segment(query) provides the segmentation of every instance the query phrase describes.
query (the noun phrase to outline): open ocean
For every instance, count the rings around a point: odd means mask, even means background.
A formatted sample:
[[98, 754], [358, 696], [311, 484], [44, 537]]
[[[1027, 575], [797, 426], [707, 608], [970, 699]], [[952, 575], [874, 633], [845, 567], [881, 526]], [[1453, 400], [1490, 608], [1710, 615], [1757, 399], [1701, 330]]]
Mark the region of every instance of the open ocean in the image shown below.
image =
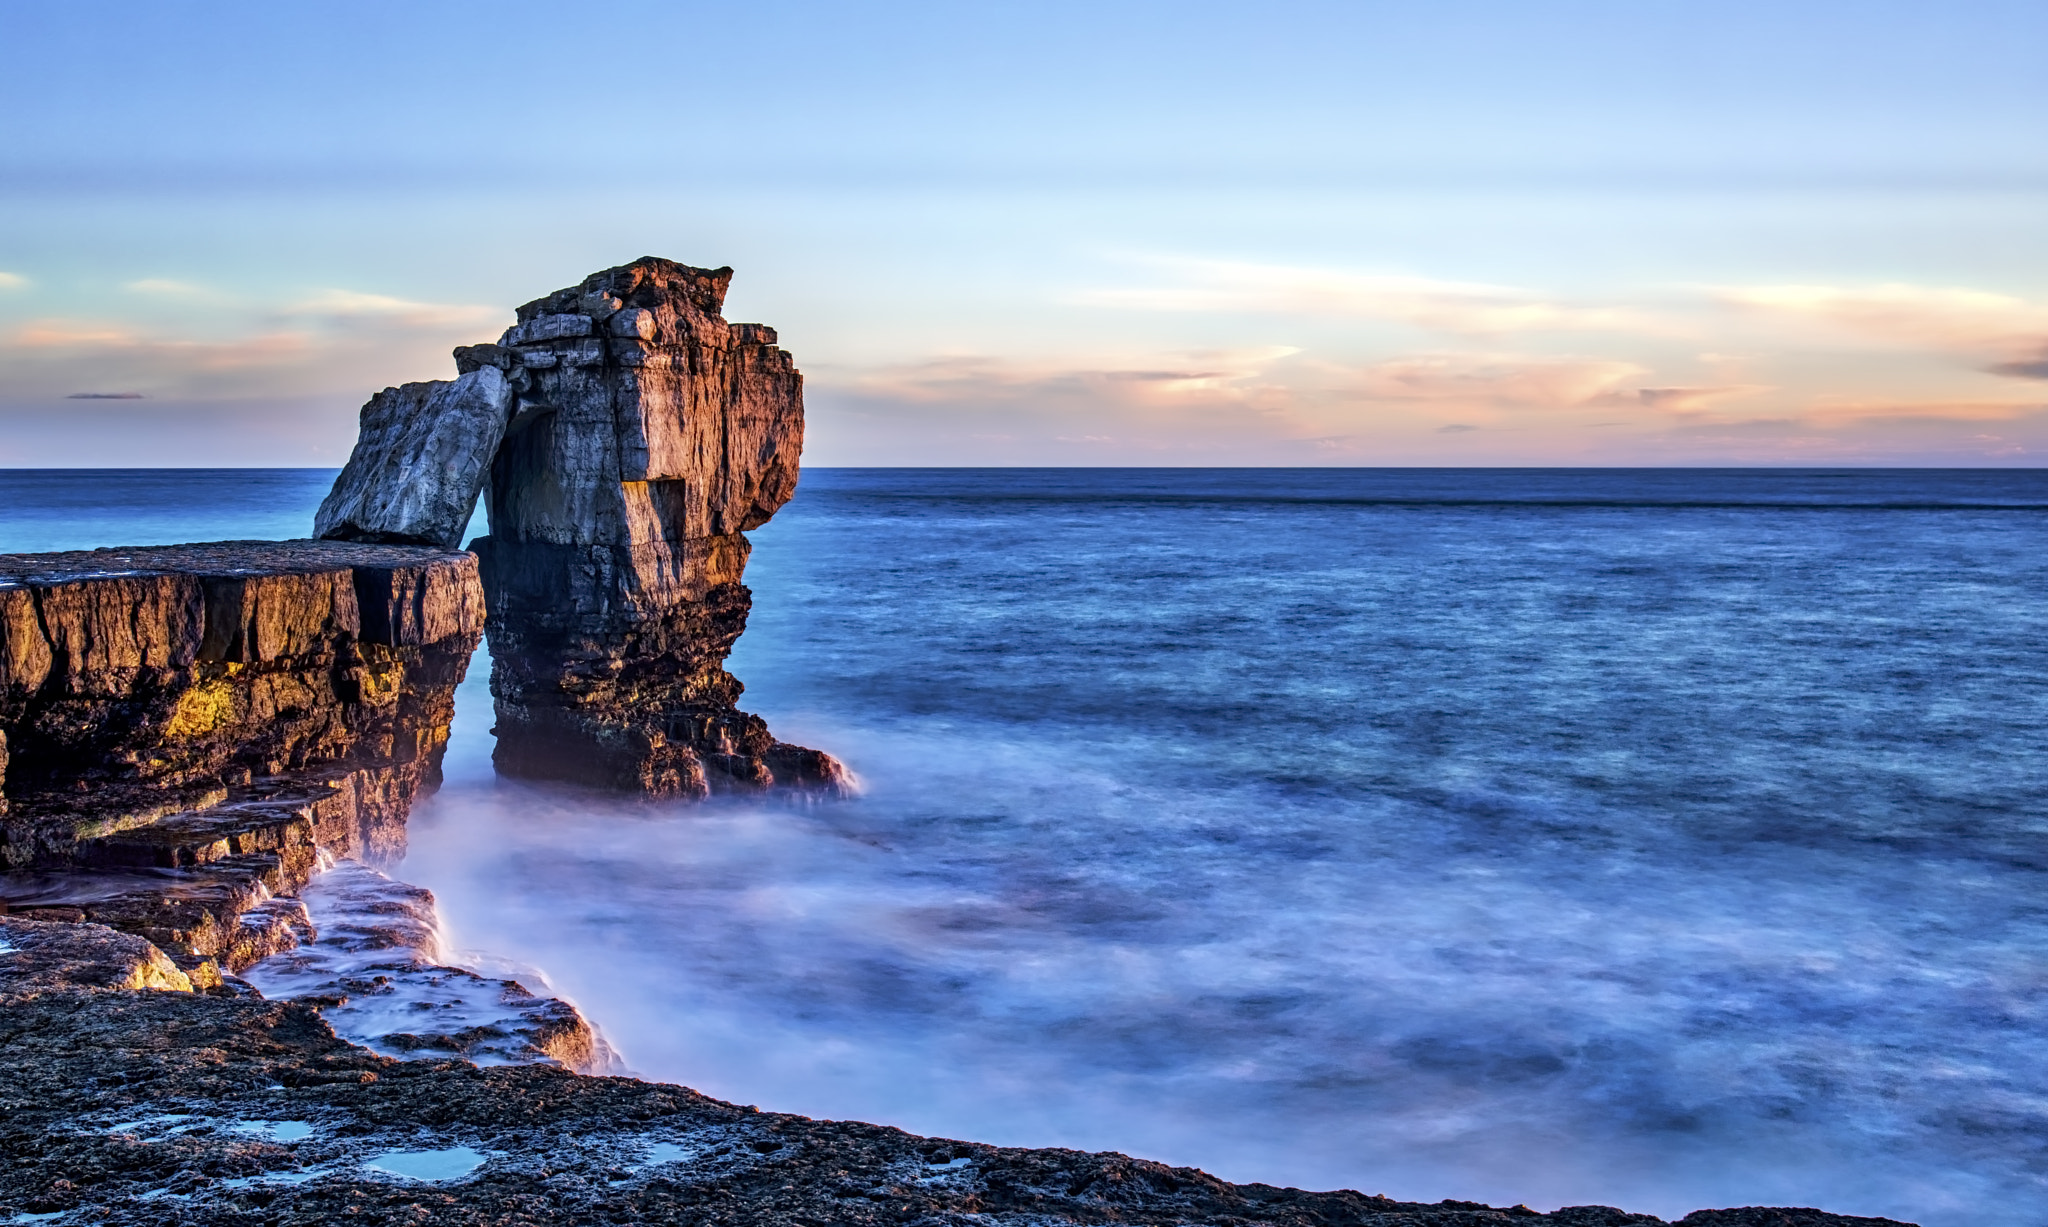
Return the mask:
[[[1121, 1150], [1249, 1181], [1549, 1207], [1601, 1202], [1673, 1217], [1703, 1206], [1788, 1203], [1958, 1227], [2048, 1222], [2048, 471], [1687, 470], [811, 470], [793, 503], [753, 536], [754, 619], [730, 665], [778, 736], [839, 754], [868, 786], [849, 803], [630, 804], [492, 781], [485, 659], [462, 689], [445, 790], [416, 811], [404, 878], [435, 889], [454, 940], [483, 966], [530, 966], [586, 1011], [638, 1073], [748, 1104], [992, 1142]], [[301, 535], [330, 471], [12, 472], [0, 472], [0, 551]]]

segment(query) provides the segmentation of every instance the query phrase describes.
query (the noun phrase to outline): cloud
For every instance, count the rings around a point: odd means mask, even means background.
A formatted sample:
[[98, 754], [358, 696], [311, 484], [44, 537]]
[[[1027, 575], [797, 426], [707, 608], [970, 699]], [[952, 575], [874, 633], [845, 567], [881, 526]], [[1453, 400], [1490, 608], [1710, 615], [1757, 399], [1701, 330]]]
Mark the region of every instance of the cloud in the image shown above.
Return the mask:
[[66, 321], [42, 321], [21, 327], [13, 336], [0, 340], [0, 360], [11, 350], [20, 355], [76, 360], [102, 368], [110, 364], [187, 371], [223, 371], [290, 362], [305, 355], [312, 347], [312, 339], [303, 333], [273, 333], [221, 341], [205, 341], [156, 337], [120, 326]]
[[170, 328], [115, 318], [42, 318], [0, 333], [0, 379], [11, 399], [68, 400], [78, 387], [130, 389], [164, 400], [332, 396], [357, 404], [386, 382], [452, 376], [451, 347], [493, 338], [509, 314], [493, 308], [425, 302], [331, 288], [272, 309], [240, 302], [205, 286], [159, 278], [127, 282], [128, 291], [201, 305]]
[[1814, 321], [1835, 329], [1879, 341], [1949, 354], [1981, 365], [1989, 372], [2023, 378], [2048, 378], [2048, 306], [2010, 295], [1963, 288], [1942, 288], [1895, 283], [1861, 288], [1789, 285], [1722, 288], [1717, 292], [1722, 301], [1753, 311]]
[[1509, 287], [1410, 276], [1214, 260], [1161, 259], [1146, 261], [1176, 277], [1178, 284], [1151, 287], [1095, 289], [1076, 296], [1083, 305], [1157, 312], [1224, 312], [1367, 317], [1394, 321], [1429, 330], [1475, 336], [1551, 331], [1669, 332], [1669, 327], [1633, 309], [1582, 306], [1548, 300], [1535, 292]]
[[0, 289], [9, 289], [25, 287], [29, 284], [29, 280], [24, 276], [10, 272], [0, 271]]
[[1157, 463], [1470, 462], [1474, 440], [1500, 440], [1499, 449], [1582, 437], [1579, 432], [1621, 424], [1629, 434], [1665, 430], [1718, 402], [1766, 389], [1746, 385], [1678, 386], [1651, 383], [1644, 366], [1614, 359], [1513, 354], [1428, 353], [1360, 363], [1326, 360], [1289, 347], [1144, 356], [1074, 365], [964, 354], [870, 371], [813, 371], [814, 439], [822, 464], [914, 463], [928, 457], [967, 454], [980, 463]]
[[1573, 407], [1610, 399], [1648, 372], [1634, 363], [1599, 359], [1437, 354], [1397, 358], [1354, 368], [1339, 368], [1339, 384], [1353, 395], [1364, 399], [1506, 409]]
[[1272, 364], [1302, 352], [1294, 347], [1272, 346], [1230, 351], [1196, 351], [1130, 363], [1070, 366], [977, 355], [955, 355], [861, 373], [841, 385], [865, 397], [914, 404], [964, 403], [1045, 404], [1081, 400], [1108, 404], [1168, 406], [1193, 400], [1238, 400], [1246, 390], [1242, 385], [1266, 371]]
[[1768, 385], [1733, 384], [1727, 385], [1656, 387], [1642, 387], [1635, 389], [1635, 394], [1641, 404], [1653, 409], [1678, 414], [1700, 412], [1721, 401], [1776, 390]]
[[2035, 355], [2010, 361], [1995, 363], [1986, 368], [1989, 372], [2018, 378], [2048, 380], [2048, 345], [2044, 345]]
[[154, 295], [183, 298], [200, 298], [213, 299], [221, 296], [203, 286], [173, 280], [152, 278], [125, 282], [122, 288], [131, 292]]
[[503, 322], [509, 313], [499, 308], [485, 306], [418, 302], [389, 296], [336, 289], [327, 289], [287, 307], [282, 314], [289, 316], [310, 316], [337, 322], [366, 320], [397, 323], [417, 328], [487, 328], [495, 322]]

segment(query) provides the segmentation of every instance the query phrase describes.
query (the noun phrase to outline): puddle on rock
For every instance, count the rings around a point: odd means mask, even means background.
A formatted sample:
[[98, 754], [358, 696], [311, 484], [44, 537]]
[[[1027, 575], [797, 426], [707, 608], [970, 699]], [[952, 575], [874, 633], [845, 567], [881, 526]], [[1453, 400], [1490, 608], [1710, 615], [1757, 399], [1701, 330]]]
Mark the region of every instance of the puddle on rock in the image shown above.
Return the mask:
[[469, 1174], [486, 1161], [487, 1156], [473, 1148], [464, 1146], [442, 1150], [422, 1151], [395, 1151], [376, 1156], [364, 1162], [363, 1166], [367, 1169], [418, 1181], [433, 1182], [453, 1180]]
[[233, 1131], [275, 1142], [288, 1143], [302, 1140], [312, 1135], [314, 1131], [313, 1126], [305, 1122], [252, 1120], [229, 1122], [226, 1127]]

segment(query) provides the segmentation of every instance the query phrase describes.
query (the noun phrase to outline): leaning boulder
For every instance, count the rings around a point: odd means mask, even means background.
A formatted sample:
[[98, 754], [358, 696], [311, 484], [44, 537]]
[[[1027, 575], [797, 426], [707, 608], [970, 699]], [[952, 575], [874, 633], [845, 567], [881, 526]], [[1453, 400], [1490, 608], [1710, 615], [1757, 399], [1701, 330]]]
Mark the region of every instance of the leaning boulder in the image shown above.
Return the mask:
[[398, 544], [459, 546], [506, 427], [514, 390], [502, 368], [481, 364], [449, 381], [413, 383], [379, 392], [361, 409], [359, 438], [350, 459], [316, 514], [314, 533], [319, 538]]

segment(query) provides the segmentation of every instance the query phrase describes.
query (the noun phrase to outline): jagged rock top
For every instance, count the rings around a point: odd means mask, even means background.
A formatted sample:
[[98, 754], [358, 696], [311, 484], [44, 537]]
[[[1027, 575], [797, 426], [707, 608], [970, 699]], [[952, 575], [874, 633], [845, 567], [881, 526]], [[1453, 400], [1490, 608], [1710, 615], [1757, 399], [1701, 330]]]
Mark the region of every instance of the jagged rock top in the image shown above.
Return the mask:
[[592, 274], [576, 286], [563, 289], [520, 306], [517, 313], [522, 325], [546, 315], [577, 313], [603, 320], [624, 307], [655, 309], [682, 299], [706, 315], [719, 315], [734, 272], [733, 268], [701, 269], [660, 257], [646, 256], [629, 263]]

